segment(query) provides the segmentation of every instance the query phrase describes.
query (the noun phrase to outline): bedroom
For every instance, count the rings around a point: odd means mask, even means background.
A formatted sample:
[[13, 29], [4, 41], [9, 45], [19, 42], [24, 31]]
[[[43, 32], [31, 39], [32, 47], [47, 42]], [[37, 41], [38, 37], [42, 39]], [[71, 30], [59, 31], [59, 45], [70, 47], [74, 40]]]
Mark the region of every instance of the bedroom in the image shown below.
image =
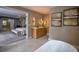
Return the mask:
[[26, 38], [25, 36], [26, 32], [26, 25], [25, 21], [26, 23], [26, 18], [24, 12], [14, 9], [6, 7], [0, 7], [0, 46], [4, 46], [14, 42], [19, 41]]
[[[79, 37], [79, 35], [78, 37], [79, 33], [78, 29], [79, 31], [79, 26], [75, 25], [75, 27], [70, 21], [69, 23], [73, 25], [71, 26], [64, 26], [62, 22], [61, 24], [57, 21], [58, 24], [54, 24], [53, 22], [51, 26], [51, 17], [50, 18], [51, 14], [59, 12], [63, 13], [63, 10], [68, 9], [77, 8], [79, 7], [71, 7], [67, 6], [69, 7], [65, 6], [61, 7], [63, 6], [53, 6], [49, 7], [51, 6], [45, 6], [47, 7], [44, 6], [40, 7], [42, 6], [37, 7], [33, 6], [33, 7], [28, 6], [30, 7], [26, 6], [11, 6], [8, 8], [14, 8], [11, 10], [16, 9], [17, 9], [23, 13], [17, 12], [19, 11], [15, 12], [11, 11], [14, 12], [11, 14], [16, 14], [20, 16], [23, 15], [25, 17], [25, 14], [27, 16], [26, 19], [30, 19], [28, 20], [26, 20], [26, 28], [27, 32], [26, 30], [26, 35], [28, 39], [25, 39], [21, 41], [8, 45], [0, 48], [2, 50], [8, 52], [12, 51], [13, 53], [13, 51], [26, 52], [34, 51], [40, 47], [48, 41], [53, 39], [61, 41], [64, 41], [74, 46], [75, 46], [75, 48], [79, 49], [79, 42], [78, 44], [79, 40], [78, 41]], [[44, 27], [46, 25], [47, 31], [45, 35], [45, 36], [42, 37], [37, 39], [36, 37], [34, 38], [32, 38], [32, 32], [31, 28], [32, 28], [31, 20], [34, 19], [39, 20], [40, 18], [40, 21], [42, 17], [42, 21], [41, 22], [45, 19], [47, 19], [48, 24], [45, 24]], [[34, 24], [34, 28], [39, 27], [41, 27], [37, 24], [35, 25]], [[45, 11], [49, 13], [45, 13], [44, 14], [45, 10], [46, 10], [48, 11]], [[16, 31], [13, 30], [13, 32], [17, 33], [16, 32]], [[25, 27], [25, 25], [21, 26], [23, 27]], [[33, 9], [34, 7], [35, 9], [36, 10]], [[10, 13], [9, 17], [11, 15]], [[50, 51], [51, 51], [51, 50], [47, 50]], [[21, 23], [19, 24], [21, 25]], [[48, 49], [48, 47], [46, 48]], [[63, 15], [62, 16], [63, 18]], [[63, 23], [63, 20], [62, 21]], [[37, 20], [36, 22], [37, 23]], [[55, 26], [52, 26], [53, 25]], [[13, 45], [15, 46], [12, 46]]]

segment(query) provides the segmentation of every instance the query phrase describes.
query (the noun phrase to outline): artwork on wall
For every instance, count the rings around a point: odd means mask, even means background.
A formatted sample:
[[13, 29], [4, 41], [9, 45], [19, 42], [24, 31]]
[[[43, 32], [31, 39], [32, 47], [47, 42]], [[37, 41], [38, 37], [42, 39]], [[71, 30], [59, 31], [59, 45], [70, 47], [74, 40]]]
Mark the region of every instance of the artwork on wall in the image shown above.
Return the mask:
[[63, 25], [66, 26], [77, 26], [78, 24], [78, 8], [71, 8], [73, 9], [68, 9], [63, 11]]
[[64, 19], [64, 25], [68, 26], [69, 25], [74, 26], [72, 25], [77, 25], [78, 23], [77, 24], [77, 19]]
[[60, 12], [52, 13], [51, 16], [51, 26], [54, 27], [61, 27], [62, 25], [67, 26], [79, 26], [79, 8], [69, 8], [71, 9], [66, 9], [62, 11], [64, 12]]
[[62, 25], [62, 13], [60, 12], [56, 12], [58, 13], [52, 13], [51, 18], [51, 26], [56, 27], [61, 27]]

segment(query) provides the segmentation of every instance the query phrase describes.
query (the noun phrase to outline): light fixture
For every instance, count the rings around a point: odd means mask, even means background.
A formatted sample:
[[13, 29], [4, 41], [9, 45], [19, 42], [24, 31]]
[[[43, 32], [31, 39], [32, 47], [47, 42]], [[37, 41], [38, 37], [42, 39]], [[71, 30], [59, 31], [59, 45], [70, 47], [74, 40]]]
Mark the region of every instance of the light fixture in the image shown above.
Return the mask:
[[42, 17], [39, 22], [40, 26], [43, 26], [43, 22]]
[[35, 17], [33, 17], [32, 21], [32, 25], [35, 26]]
[[43, 24], [45, 25], [43, 26], [48, 26], [48, 20], [46, 20], [48, 19], [44, 20]]

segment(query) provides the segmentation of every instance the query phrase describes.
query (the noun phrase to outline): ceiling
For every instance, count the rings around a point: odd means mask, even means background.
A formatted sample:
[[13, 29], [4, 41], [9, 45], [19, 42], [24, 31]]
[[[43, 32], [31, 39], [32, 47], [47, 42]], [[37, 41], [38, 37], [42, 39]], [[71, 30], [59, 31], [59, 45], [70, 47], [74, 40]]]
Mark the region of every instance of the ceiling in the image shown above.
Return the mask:
[[48, 14], [50, 10], [52, 7], [53, 6], [23, 6], [21, 7], [26, 8], [39, 13], [44, 14]]
[[16, 9], [5, 7], [0, 7], [0, 15], [2, 16], [13, 17], [17, 17], [24, 16], [24, 12]]

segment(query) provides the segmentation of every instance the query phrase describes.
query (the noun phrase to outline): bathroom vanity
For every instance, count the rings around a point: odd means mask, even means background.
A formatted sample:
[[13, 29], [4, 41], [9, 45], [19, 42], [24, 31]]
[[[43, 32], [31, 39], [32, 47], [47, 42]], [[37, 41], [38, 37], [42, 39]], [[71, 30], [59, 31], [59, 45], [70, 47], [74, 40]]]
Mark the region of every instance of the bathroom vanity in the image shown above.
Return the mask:
[[47, 28], [43, 27], [33, 27], [32, 30], [32, 37], [35, 38], [39, 38], [46, 35], [47, 33]]

